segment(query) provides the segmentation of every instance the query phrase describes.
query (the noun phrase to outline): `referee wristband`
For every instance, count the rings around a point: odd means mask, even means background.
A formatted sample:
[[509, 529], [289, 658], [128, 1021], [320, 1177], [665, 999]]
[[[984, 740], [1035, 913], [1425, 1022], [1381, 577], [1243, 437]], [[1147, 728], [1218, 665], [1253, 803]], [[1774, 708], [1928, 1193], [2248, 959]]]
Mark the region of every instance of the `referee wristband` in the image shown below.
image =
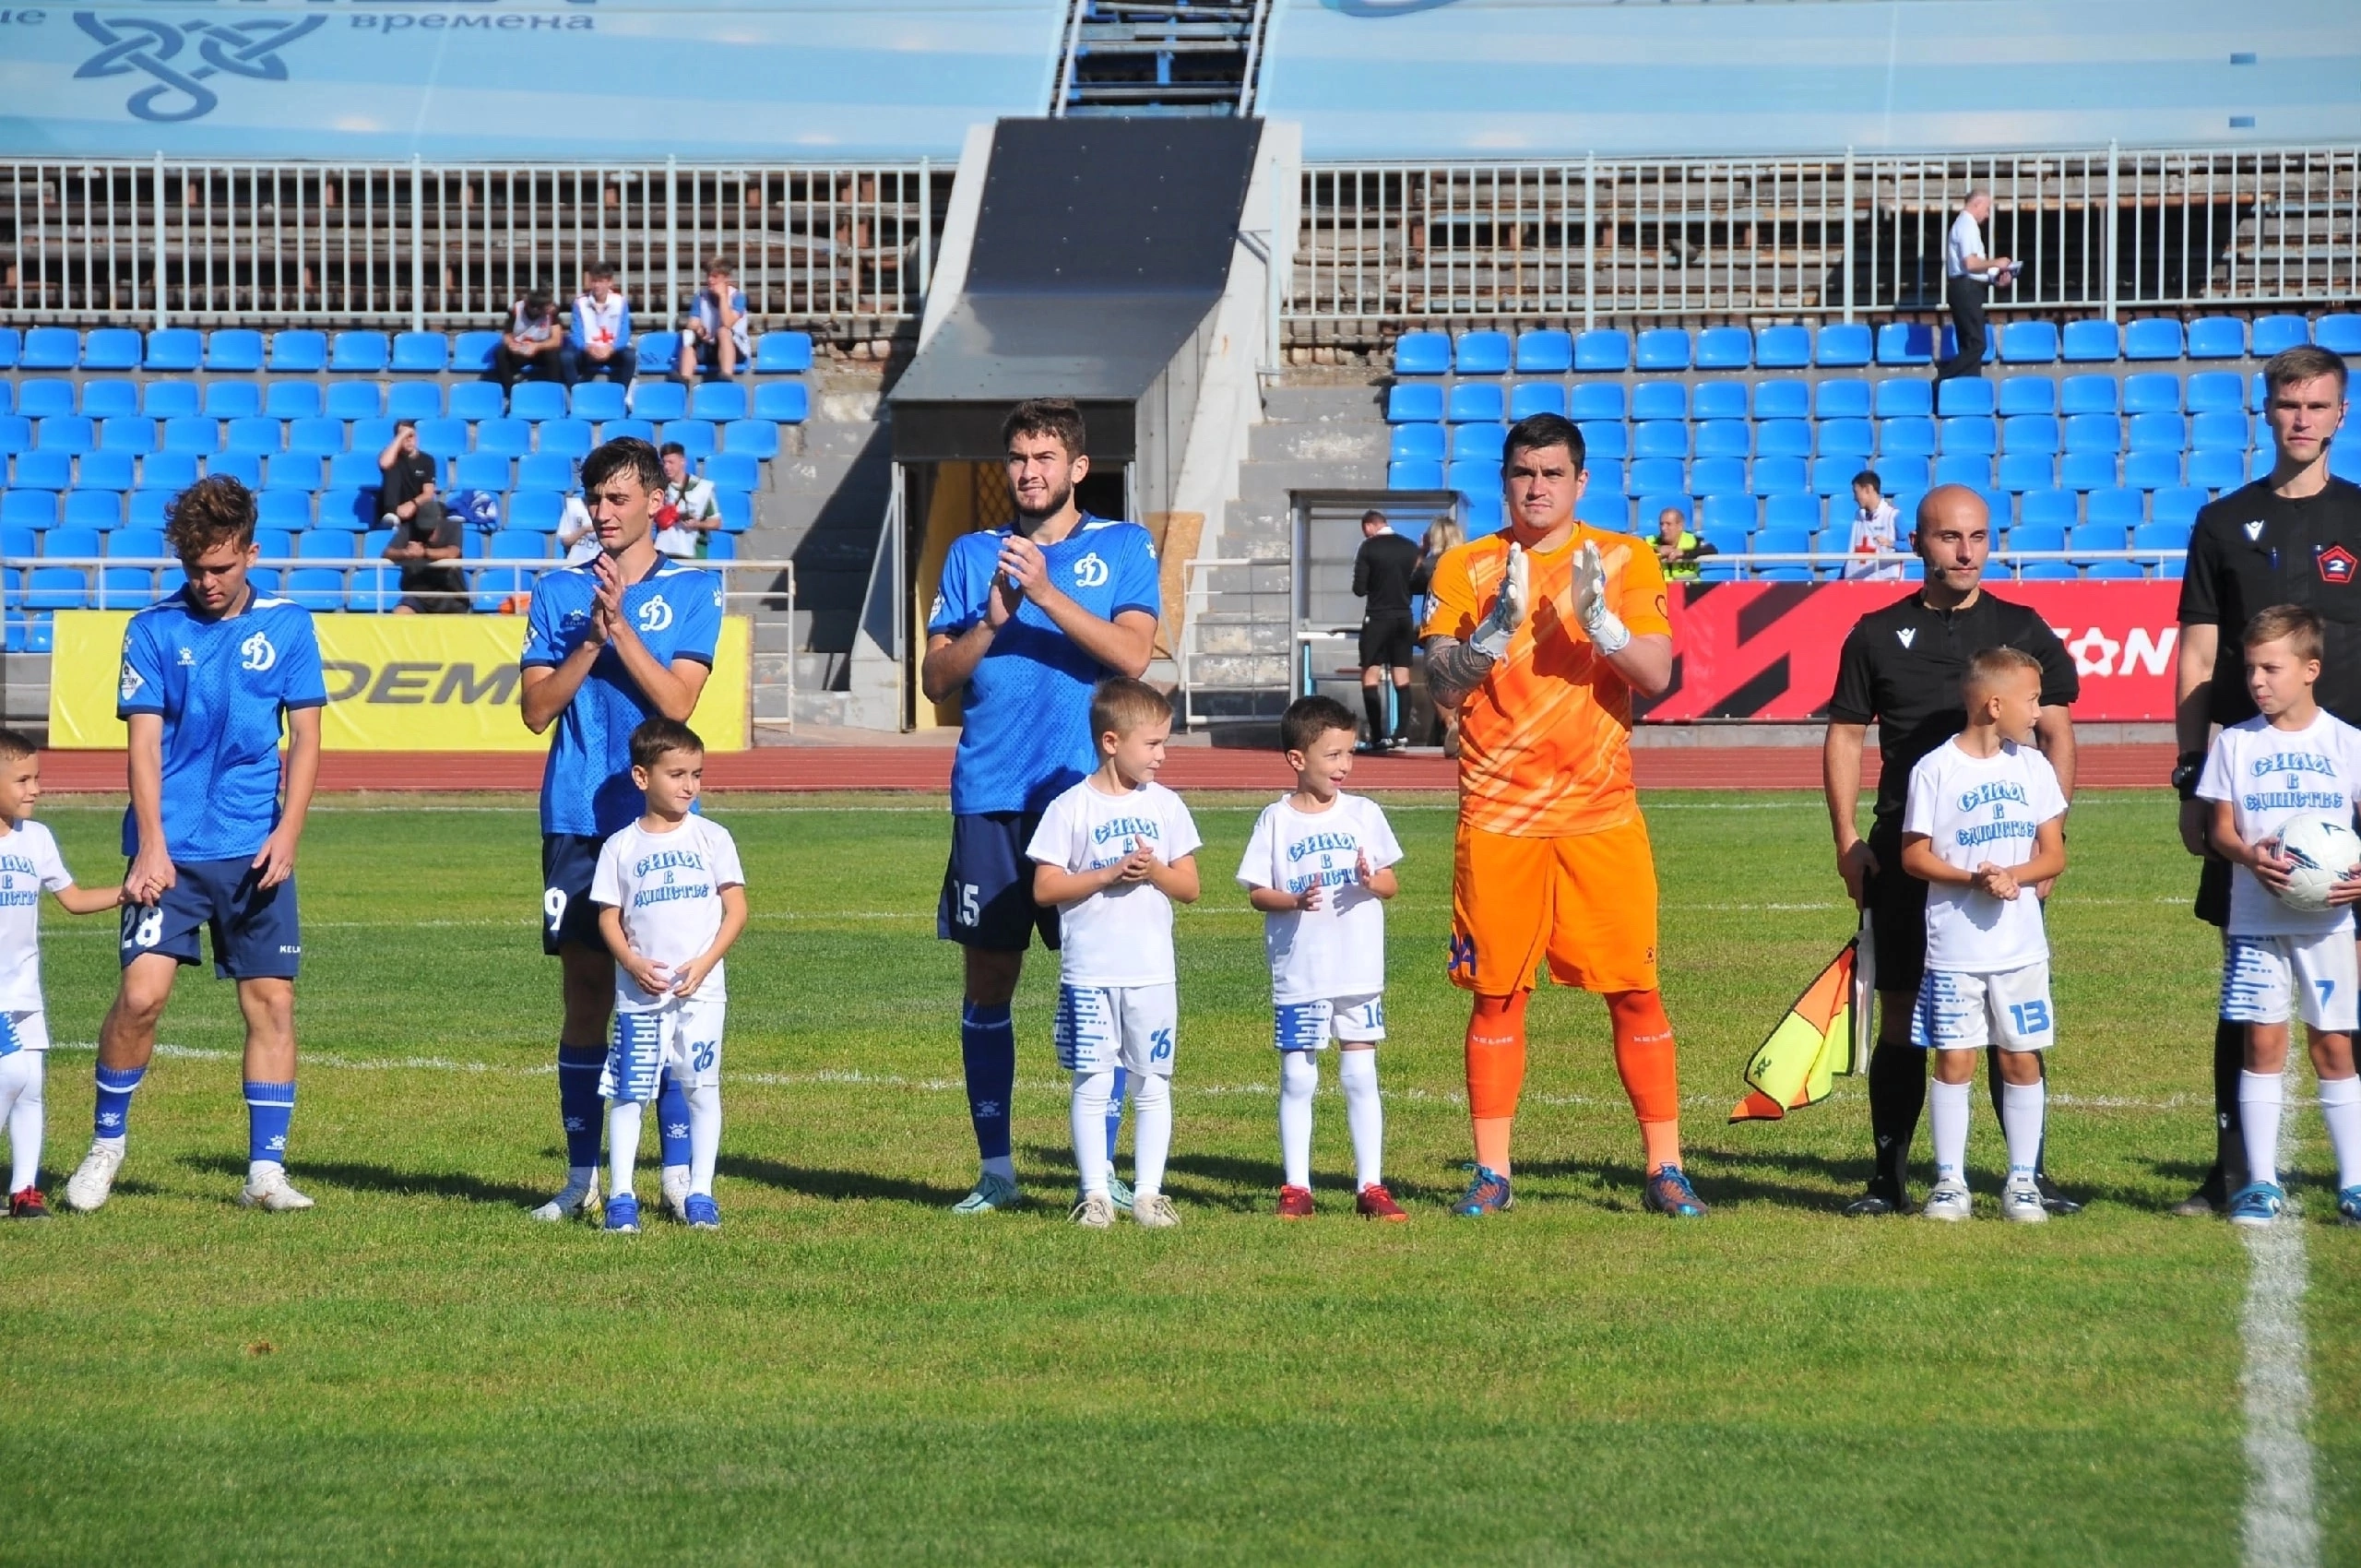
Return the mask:
[[2170, 782], [2179, 799], [2185, 802], [2197, 799], [2196, 790], [2206, 754], [2202, 752], [2185, 752], [2179, 755], [2170, 776]]

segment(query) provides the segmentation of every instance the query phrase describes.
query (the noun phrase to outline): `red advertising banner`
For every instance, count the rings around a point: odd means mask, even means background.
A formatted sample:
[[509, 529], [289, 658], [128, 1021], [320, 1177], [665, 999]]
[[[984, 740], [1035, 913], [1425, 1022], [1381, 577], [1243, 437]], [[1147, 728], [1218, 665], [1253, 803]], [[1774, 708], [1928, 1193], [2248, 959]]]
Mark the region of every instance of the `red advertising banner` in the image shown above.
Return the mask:
[[[1643, 712], [1649, 721], [1676, 722], [1719, 719], [1804, 721], [1821, 716], [1832, 694], [1843, 641], [1859, 617], [1915, 591], [1915, 586], [1892, 583], [1737, 583], [1673, 585], [1671, 607], [1677, 658], [1673, 688]], [[2170, 720], [2173, 713], [2173, 660], [2177, 639], [2177, 580], [2136, 582], [1991, 582], [1985, 591], [2041, 612], [2075, 659], [2082, 684], [2072, 715], [2080, 720]]]

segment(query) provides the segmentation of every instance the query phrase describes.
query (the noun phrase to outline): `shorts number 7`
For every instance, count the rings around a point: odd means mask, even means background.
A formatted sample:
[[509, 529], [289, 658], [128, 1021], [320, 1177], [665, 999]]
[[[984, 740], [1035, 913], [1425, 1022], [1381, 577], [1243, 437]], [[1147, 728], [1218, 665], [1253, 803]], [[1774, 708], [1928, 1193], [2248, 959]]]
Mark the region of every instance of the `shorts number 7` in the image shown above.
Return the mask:
[[2011, 1016], [2020, 1037], [2029, 1037], [2047, 1033], [2051, 1028], [2051, 1019], [2047, 1003], [2041, 1000], [2011, 1004], [2010, 1008]]
[[2314, 981], [2319, 991], [2320, 1003], [2324, 1005], [2328, 1004], [2335, 987], [2335, 981], [2331, 979], [2320, 979]]

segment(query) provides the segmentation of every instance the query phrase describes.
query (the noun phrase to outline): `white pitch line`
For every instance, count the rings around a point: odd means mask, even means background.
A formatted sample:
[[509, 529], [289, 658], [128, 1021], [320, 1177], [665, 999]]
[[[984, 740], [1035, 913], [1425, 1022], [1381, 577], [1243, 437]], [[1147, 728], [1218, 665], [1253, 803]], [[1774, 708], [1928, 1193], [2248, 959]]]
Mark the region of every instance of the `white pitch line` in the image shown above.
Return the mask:
[[[2277, 1224], [2241, 1231], [2252, 1265], [2241, 1324], [2246, 1353], [2242, 1379], [2249, 1479], [2243, 1515], [2244, 1562], [2252, 1568], [2316, 1568], [2320, 1560], [2314, 1484], [2314, 1451], [2308, 1434], [2311, 1400], [2304, 1303], [2308, 1283], [2304, 1224], [2296, 1205], [2291, 1202]], [[2282, 1150], [2293, 1143], [2298, 1055], [2291, 1050], [2283, 1088]]]

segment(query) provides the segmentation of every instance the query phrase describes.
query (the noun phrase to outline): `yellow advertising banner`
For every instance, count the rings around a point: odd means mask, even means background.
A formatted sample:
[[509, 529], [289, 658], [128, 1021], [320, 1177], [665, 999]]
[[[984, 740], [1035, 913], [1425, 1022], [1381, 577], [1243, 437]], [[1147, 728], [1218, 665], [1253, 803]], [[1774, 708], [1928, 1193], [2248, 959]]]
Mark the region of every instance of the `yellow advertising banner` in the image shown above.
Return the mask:
[[[528, 731], [517, 710], [518, 659], [527, 624], [522, 616], [374, 615], [331, 613], [314, 615], [329, 702], [323, 718], [323, 748], [329, 751], [476, 752], [546, 750], [549, 739]], [[126, 727], [114, 716], [124, 633], [131, 614], [124, 612], [65, 612], [56, 615], [50, 687], [50, 745], [62, 749], [123, 749]], [[725, 616], [714, 670], [691, 720], [712, 752], [737, 752], [748, 747], [752, 636], [747, 616]]]

